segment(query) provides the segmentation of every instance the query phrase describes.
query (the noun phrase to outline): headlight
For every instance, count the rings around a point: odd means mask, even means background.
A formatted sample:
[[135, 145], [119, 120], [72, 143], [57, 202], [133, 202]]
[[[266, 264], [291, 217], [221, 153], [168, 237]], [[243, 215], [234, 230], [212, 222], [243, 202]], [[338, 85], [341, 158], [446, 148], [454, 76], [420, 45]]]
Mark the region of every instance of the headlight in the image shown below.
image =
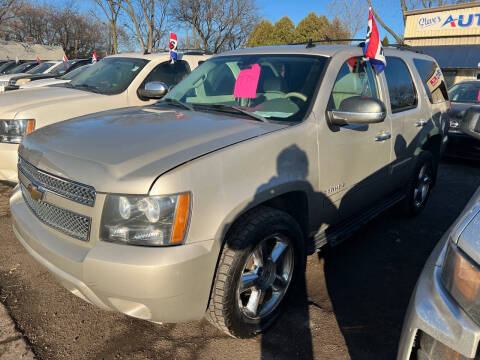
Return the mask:
[[14, 83], [10, 85], [20, 86], [24, 84], [28, 83], [32, 80], [29, 78], [22, 78], [20, 79], [19, 79], [15, 81], [15, 80], [13, 81]]
[[108, 195], [106, 200], [102, 217], [101, 232], [101, 239], [105, 241], [134, 245], [153, 246], [164, 246], [181, 244], [184, 240], [190, 216], [191, 197], [189, 192], [175, 195], [163, 196]]
[[0, 86], [5, 86], [5, 87], [9, 85], [9, 81], [7, 80], [3, 80], [5, 81], [0, 81]]
[[21, 142], [24, 136], [32, 132], [35, 128], [35, 120], [31, 119], [22, 119], [20, 120], [0, 120], [0, 143], [15, 143], [17, 144]]
[[480, 283], [480, 269], [476, 263], [460, 250], [457, 246], [450, 242], [448, 246], [443, 265], [442, 274], [442, 283], [451, 295], [462, 307], [468, 313], [477, 312], [480, 307], [479, 297]]

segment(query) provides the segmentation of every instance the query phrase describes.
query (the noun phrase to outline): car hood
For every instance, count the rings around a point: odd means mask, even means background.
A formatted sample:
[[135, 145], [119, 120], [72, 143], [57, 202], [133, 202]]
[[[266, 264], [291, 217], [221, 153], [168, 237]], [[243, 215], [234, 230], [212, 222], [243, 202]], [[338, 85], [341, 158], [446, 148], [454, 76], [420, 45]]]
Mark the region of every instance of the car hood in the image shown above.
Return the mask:
[[14, 118], [17, 113], [21, 111], [30, 109], [32, 107], [39, 105], [55, 104], [55, 103], [67, 101], [70, 99], [78, 100], [83, 98], [87, 99], [92, 97], [92, 101], [99, 96], [105, 96], [89, 92], [73, 89], [62, 86], [56, 87], [41, 87], [27, 91], [18, 92], [14, 91], [5, 93], [0, 96], [0, 118]]
[[480, 232], [480, 186], [472, 198], [462, 214], [459, 218], [453, 232], [453, 239], [464, 252], [478, 264], [480, 264], [480, 244], [478, 235]]
[[147, 194], [156, 178], [169, 170], [199, 157], [227, 146], [283, 128], [288, 125], [259, 122], [224, 114], [180, 110], [170, 106], [149, 106], [114, 110], [65, 121], [41, 128], [26, 137], [19, 149], [19, 154], [26, 160], [43, 170], [68, 179], [92, 186], [99, 192], [141, 194]]

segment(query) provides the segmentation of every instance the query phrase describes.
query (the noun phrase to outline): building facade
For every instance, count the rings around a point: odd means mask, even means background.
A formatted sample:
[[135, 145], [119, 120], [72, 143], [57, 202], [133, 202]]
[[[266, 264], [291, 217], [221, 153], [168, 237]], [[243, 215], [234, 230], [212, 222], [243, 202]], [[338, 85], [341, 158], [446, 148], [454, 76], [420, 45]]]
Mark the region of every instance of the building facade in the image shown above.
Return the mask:
[[480, 1], [461, 4], [409, 11], [404, 13], [405, 23], [405, 30], [404, 37], [405, 43], [415, 47], [436, 59], [443, 71], [448, 85], [464, 80], [475, 78], [480, 74], [479, 68], [480, 58]]

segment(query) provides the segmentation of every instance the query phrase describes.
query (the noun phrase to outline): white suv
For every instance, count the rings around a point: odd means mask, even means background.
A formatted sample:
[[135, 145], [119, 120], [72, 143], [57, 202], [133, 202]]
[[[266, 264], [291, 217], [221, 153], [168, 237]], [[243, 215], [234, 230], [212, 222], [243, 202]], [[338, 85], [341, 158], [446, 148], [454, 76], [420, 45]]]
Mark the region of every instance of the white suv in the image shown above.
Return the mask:
[[147, 54], [130, 53], [111, 56], [103, 59], [85, 71], [69, 83], [52, 86], [5, 93], [0, 96], [0, 180], [17, 182], [17, 155], [18, 145], [25, 135], [36, 129], [53, 123], [80, 116], [111, 109], [152, 104], [159, 97], [154, 94], [150, 95], [145, 91], [145, 83], [161, 81], [169, 86], [175, 85], [187, 75], [203, 61], [210, 57], [205, 55], [197, 55], [179, 54], [179, 60], [175, 63], [170, 63], [169, 53]]

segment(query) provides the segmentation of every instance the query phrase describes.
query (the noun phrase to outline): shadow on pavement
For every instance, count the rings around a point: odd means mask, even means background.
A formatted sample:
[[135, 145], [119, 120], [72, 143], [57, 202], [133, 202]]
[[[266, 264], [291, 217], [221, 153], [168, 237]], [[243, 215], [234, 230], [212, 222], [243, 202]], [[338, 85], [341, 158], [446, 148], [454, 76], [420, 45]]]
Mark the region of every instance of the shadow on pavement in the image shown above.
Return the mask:
[[[480, 182], [462, 182], [462, 172], [477, 172], [480, 176], [480, 169], [460, 169], [448, 163], [440, 166], [438, 185], [433, 191], [426, 209], [418, 218], [402, 219], [393, 208], [370, 223], [341, 245], [327, 250], [322, 255], [325, 265], [324, 271], [328, 292], [338, 324], [344, 336], [352, 360], [377, 358], [388, 359], [395, 358], [404, 316], [414, 287], [425, 262], [438, 241], [465, 206]], [[455, 184], [452, 189], [452, 172], [455, 173]]]

